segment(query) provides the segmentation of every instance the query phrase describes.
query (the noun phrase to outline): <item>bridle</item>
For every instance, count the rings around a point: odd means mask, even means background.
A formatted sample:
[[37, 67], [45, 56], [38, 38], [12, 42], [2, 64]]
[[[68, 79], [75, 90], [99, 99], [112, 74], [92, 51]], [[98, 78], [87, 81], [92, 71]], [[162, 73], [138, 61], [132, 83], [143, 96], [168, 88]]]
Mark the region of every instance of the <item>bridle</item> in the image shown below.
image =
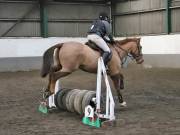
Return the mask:
[[[133, 52], [131, 53], [133, 58], [136, 60], [138, 60], [142, 58], [142, 47], [140, 43], [137, 43], [137, 47], [134, 53]], [[137, 54], [135, 53], [138, 52]]]

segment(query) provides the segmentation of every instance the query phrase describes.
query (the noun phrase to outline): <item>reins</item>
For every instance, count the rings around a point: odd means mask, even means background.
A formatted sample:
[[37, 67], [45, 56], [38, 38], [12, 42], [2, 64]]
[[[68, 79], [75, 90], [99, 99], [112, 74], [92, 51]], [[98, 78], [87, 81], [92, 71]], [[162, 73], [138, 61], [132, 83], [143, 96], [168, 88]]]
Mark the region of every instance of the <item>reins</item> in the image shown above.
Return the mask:
[[[113, 47], [116, 51], [121, 61], [121, 65], [122, 65], [127, 61], [127, 57], [129, 53], [127, 51], [120, 47], [120, 49], [126, 53], [126, 55], [124, 61], [122, 56], [121, 58], [121, 55], [119, 51], [117, 49], [115, 45], [112, 45]], [[118, 46], [118, 48], [119, 48], [119, 47]]]

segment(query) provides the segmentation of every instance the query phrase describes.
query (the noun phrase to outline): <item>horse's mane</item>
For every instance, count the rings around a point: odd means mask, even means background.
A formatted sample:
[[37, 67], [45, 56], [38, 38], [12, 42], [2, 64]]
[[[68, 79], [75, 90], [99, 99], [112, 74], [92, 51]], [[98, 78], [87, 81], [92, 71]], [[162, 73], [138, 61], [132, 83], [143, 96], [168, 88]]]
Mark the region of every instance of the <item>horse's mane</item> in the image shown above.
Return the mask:
[[[119, 40], [115, 40], [115, 43], [113, 44], [109, 44], [110, 47], [119, 46], [123, 45], [129, 42], [136, 42], [140, 39], [138, 38], [125, 38], [127, 39]], [[90, 41], [86, 42], [85, 45], [87, 45], [91, 48], [95, 50], [103, 53], [103, 50], [97, 46], [94, 42]]]
[[135, 43], [137, 40], [137, 38], [125, 38], [127, 39], [119, 40], [115, 40], [115, 43], [121, 45], [126, 44], [126, 43], [134, 41]]

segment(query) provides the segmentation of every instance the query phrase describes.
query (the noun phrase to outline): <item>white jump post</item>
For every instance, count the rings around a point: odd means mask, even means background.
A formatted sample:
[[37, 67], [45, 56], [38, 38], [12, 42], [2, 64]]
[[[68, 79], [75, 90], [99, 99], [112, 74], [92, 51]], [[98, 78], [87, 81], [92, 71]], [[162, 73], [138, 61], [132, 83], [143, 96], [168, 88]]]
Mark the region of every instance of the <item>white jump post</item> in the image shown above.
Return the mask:
[[[96, 112], [100, 119], [101, 118], [105, 118], [110, 120], [111, 121], [115, 120], [114, 109], [115, 105], [111, 90], [110, 85], [108, 79], [108, 78], [105, 67], [102, 57], [101, 56], [98, 60], [98, 67], [97, 80], [96, 97], [96, 101], [97, 105]], [[101, 88], [102, 76], [103, 76], [105, 81], [106, 87], [106, 112], [105, 114], [101, 114], [101, 110], [100, 106], [101, 100]]]
[[[96, 96], [96, 98], [92, 98], [92, 100], [96, 105], [96, 110], [91, 106], [89, 105], [85, 107], [85, 115], [82, 120], [83, 123], [87, 125], [98, 127], [100, 127], [101, 125], [106, 125], [108, 122], [108, 125], [114, 125], [115, 120], [114, 109], [115, 105], [111, 90], [110, 85], [108, 79], [108, 78], [105, 67], [102, 57], [101, 56], [98, 60], [97, 78]], [[106, 110], [105, 114], [102, 114], [101, 111], [101, 86], [102, 78], [104, 78], [106, 86]], [[105, 121], [104, 122], [103, 120], [101, 124], [101, 119], [105, 119]]]

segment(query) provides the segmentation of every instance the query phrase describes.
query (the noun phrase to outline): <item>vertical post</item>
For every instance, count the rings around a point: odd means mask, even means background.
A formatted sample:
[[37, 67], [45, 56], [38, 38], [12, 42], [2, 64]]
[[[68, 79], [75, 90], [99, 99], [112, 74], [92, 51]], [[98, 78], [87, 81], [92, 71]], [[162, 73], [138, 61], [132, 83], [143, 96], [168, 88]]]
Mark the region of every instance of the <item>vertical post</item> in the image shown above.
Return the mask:
[[46, 5], [47, 7], [46, 2], [46, 0], [39, 0], [40, 8], [40, 18], [41, 32], [41, 36], [45, 38], [49, 37], [48, 36], [48, 21], [47, 10]]
[[[105, 118], [111, 120], [115, 120], [114, 111], [115, 104], [114, 101], [111, 90], [110, 85], [108, 79], [108, 78], [105, 67], [102, 57], [101, 56], [98, 60], [98, 64], [97, 79], [96, 97], [96, 104], [97, 102], [96, 111], [97, 113], [99, 118]], [[106, 113], [104, 114], [100, 114], [100, 110], [101, 94], [101, 82], [103, 76], [106, 86]]]
[[115, 34], [115, 14], [114, 16], [115, 12], [115, 0], [111, 0], [110, 11], [112, 22], [112, 30], [113, 36], [117, 36]]
[[111, 90], [110, 85], [108, 79], [108, 78], [105, 67], [102, 57], [100, 58], [101, 62], [101, 68], [103, 69], [101, 69], [103, 73], [104, 81], [105, 79], [106, 89], [106, 113], [105, 117], [109, 119], [110, 120], [114, 120], [115, 119], [114, 112], [114, 103], [115, 105]]
[[171, 9], [170, 8], [171, 4], [171, 0], [167, 0], [165, 1], [166, 3], [166, 33], [169, 34], [171, 33]]
[[97, 77], [97, 81], [96, 94], [96, 98], [97, 106], [96, 110], [100, 111], [100, 107], [101, 95], [101, 84], [102, 74], [102, 70], [100, 58], [98, 60], [98, 66]]

